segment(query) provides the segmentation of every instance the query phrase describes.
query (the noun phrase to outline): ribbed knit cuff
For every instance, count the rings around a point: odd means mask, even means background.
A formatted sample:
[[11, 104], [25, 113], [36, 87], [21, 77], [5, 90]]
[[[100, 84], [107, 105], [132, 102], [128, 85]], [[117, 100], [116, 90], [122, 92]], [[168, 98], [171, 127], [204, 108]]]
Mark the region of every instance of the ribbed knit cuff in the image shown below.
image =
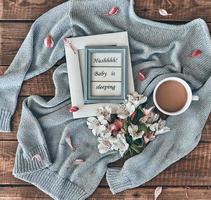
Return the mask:
[[0, 131], [5, 132], [9, 132], [11, 131], [10, 126], [11, 119], [12, 115], [13, 114], [5, 109], [0, 109]]
[[106, 174], [106, 178], [109, 186], [112, 193], [115, 194], [125, 190], [131, 188], [132, 186], [131, 182], [128, 177], [124, 175], [120, 169], [110, 168], [109, 167]]
[[61, 177], [56, 173], [52, 171], [48, 168], [45, 168], [45, 169], [37, 171], [33, 173], [21, 174], [14, 174], [14, 176], [20, 179], [28, 182], [36, 186], [54, 199], [63, 200], [85, 200], [91, 194], [86, 193], [86, 191], [82, 188], [72, 182], [68, 179], [65, 179]]
[[[49, 159], [49, 156], [48, 151], [46, 146], [39, 145], [34, 148], [27, 154], [26, 155], [22, 153], [17, 150], [18, 154], [17, 152], [13, 173], [27, 173], [36, 171], [42, 169], [51, 165], [51, 163]], [[35, 158], [36, 155], [38, 155], [41, 160]]]

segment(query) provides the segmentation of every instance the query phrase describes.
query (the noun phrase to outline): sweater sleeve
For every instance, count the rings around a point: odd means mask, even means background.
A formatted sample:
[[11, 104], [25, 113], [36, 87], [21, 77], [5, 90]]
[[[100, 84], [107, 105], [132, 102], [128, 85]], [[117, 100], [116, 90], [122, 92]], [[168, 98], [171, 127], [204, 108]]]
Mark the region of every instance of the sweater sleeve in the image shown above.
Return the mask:
[[[12, 116], [15, 111], [17, 103], [17, 98], [24, 80], [31, 78], [41, 73], [46, 71], [50, 68], [60, 59], [64, 56], [64, 49], [63, 40], [64, 38], [72, 35], [72, 28], [70, 16], [71, 11], [72, 7], [72, 1], [69, 1], [52, 9], [37, 19], [32, 25], [30, 30], [18, 52], [13, 61], [7, 70], [4, 75], [0, 76], [0, 131], [5, 132], [11, 131], [10, 124]], [[48, 46], [45, 45], [46, 41], [49, 44], [49, 40], [51, 42]], [[49, 37], [48, 41], [45, 40]]]
[[[107, 180], [111, 190], [114, 194], [130, 188], [138, 187], [156, 176], [169, 166], [180, 159], [185, 156], [193, 150], [199, 142], [204, 125], [210, 113], [211, 109], [211, 90], [210, 86], [211, 82], [211, 76], [206, 83], [197, 93], [200, 98], [200, 102], [194, 102], [192, 106], [183, 114], [178, 116], [169, 117], [167, 121], [168, 125], [171, 129], [170, 132], [165, 134], [158, 137], [154, 141], [150, 143], [144, 151], [140, 154], [131, 158], [125, 162], [122, 169], [118, 168], [112, 168], [108, 169], [107, 174]], [[202, 111], [205, 106], [206, 111]], [[187, 123], [182, 123], [185, 121]]]

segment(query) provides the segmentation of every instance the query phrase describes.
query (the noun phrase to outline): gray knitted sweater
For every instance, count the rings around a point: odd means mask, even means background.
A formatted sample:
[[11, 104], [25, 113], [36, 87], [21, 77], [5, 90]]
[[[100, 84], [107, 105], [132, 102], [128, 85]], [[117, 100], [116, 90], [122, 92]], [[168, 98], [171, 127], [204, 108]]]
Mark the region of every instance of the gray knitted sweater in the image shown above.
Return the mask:
[[[12, 63], [4, 75], [0, 76], [0, 129], [5, 132], [10, 131], [10, 122], [16, 108], [17, 98], [24, 80], [27, 80], [50, 69], [60, 59], [64, 56], [64, 49], [63, 38], [70, 37], [124, 31], [128, 31], [132, 59], [134, 78], [142, 68], [147, 74], [147, 79], [141, 82], [135, 79], [135, 89], [139, 92], [151, 97], [154, 86], [162, 79], [169, 76], [176, 76], [185, 79], [191, 86], [195, 94], [200, 95], [200, 101], [192, 103], [191, 107], [182, 115], [168, 118], [167, 124], [171, 129], [170, 133], [158, 137], [148, 145], [144, 152], [127, 160], [122, 168], [107, 168], [107, 164], [117, 160], [121, 157], [116, 151], [103, 154], [99, 154], [96, 139], [87, 127], [85, 119], [74, 120], [68, 110], [71, 101], [69, 91], [66, 64], [62, 64], [54, 72], [53, 79], [55, 86], [55, 97], [50, 100], [37, 96], [30, 96], [23, 101], [21, 120], [17, 136], [19, 143], [17, 149], [15, 164], [13, 172], [14, 176], [33, 184], [55, 199], [62, 200], [74, 200], [85, 199], [95, 191], [105, 173], [110, 188], [113, 193], [136, 187], [150, 180], [170, 165], [186, 155], [195, 148], [200, 139], [202, 130], [211, 109], [211, 45], [209, 33], [206, 23], [202, 19], [197, 19], [184, 25], [169, 25], [151, 21], [138, 17], [134, 11], [133, 0], [71, 0], [51, 10], [36, 20]], [[46, 48], [43, 41], [49, 33], [55, 42], [53, 48]], [[114, 6], [120, 7], [120, 11], [117, 15], [111, 16], [104, 15]], [[189, 56], [196, 49], [200, 49], [203, 54], [197, 58]], [[74, 148], [70, 148], [67, 141], [70, 136]], [[82, 160], [86, 162], [79, 164]]]

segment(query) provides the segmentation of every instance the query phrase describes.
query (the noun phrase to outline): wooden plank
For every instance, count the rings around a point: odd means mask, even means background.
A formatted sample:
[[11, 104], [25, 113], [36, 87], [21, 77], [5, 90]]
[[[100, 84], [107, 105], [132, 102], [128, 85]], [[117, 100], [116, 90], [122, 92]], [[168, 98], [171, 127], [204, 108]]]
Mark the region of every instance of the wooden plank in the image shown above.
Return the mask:
[[[53, 67], [53, 68], [44, 73], [29, 80], [23, 82], [22, 88], [21, 89], [20, 96], [38, 95], [43, 96], [53, 96], [55, 92], [55, 88], [53, 82], [52, 76], [54, 71], [56, 67]], [[0, 75], [3, 75], [7, 68], [7, 66], [0, 66]]]
[[[157, 1], [151, 0], [135, 0], [135, 11], [138, 16], [145, 18], [161, 21], [189, 21], [199, 17], [204, 19], [210, 22], [211, 18], [210, 11], [211, 13], [211, 2], [206, 0], [202, 0], [198, 1], [194, 0], [182, 0], [184, 1], [176, 0], [161, 0]], [[0, 8], [0, 20], [13, 20], [11, 19], [20, 20], [35, 20], [39, 16], [50, 9], [64, 2], [64, 0], [39, 0], [35, 1], [31, 0], [24, 1], [24, 0], [15, 1], [9, 0], [2, 0]], [[166, 9], [170, 13], [173, 15], [166, 17], [161, 16], [158, 11], [161, 8]]]
[[[182, 0], [184, 1], [176, 0], [156, 0], [158, 1], [152, 0], [135, 0], [135, 10], [136, 14], [144, 18], [160, 21], [189, 21], [198, 18], [202, 18], [206, 20], [207, 22], [211, 22], [211, 14], [210, 16], [211, 8], [211, 1], [203, 0], [198, 1], [196, 0]], [[167, 16], [161, 16], [159, 13], [159, 9], [164, 9], [168, 11], [168, 13], [170, 13], [173, 15]]]
[[[149, 182], [144, 185], [146, 186], [155, 186], [159, 185], [166, 186], [211, 186], [211, 143], [200, 143], [195, 150], [180, 161], [174, 164], [167, 169], [158, 176]], [[17, 145], [17, 141], [0, 141], [0, 185], [26, 185], [26, 183], [21, 181], [17, 179], [12, 176], [12, 171], [14, 163], [16, 149]], [[107, 186], [105, 179], [103, 179], [100, 186]], [[111, 165], [119, 166], [120, 162]]]
[[28, 1], [22, 0], [15, 1], [11, 0], [1, 0], [0, 7], [0, 19], [3, 20], [9, 20], [13, 19], [24, 20], [33, 20], [35, 19], [45, 12], [54, 7], [64, 2], [64, 0], [35, 0], [37, 1], [31, 0], [26, 0]]
[[[88, 200], [124, 200], [135, 200], [133, 199], [142, 200], [152, 200], [154, 197], [154, 193], [155, 187], [151, 188], [139, 188], [128, 190], [125, 191], [115, 195], [112, 195], [109, 189], [110, 188], [98, 188], [94, 193]], [[211, 189], [207, 188], [201, 188], [197, 187], [191, 188], [184, 188], [182, 187], [176, 188], [166, 187], [168, 188], [163, 188], [162, 192], [158, 199], [161, 200], [177, 200], [181, 199], [200, 200], [210, 200], [211, 193]], [[27, 199], [34, 200], [40, 199], [43, 200], [51, 200], [52, 198], [45, 194], [34, 186], [29, 186], [27, 187], [6, 187], [0, 188], [0, 200], [29, 200]]]
[[10, 23], [2, 23], [4, 22], [0, 23], [0, 65], [10, 65], [10, 64], [12, 61], [17, 52], [28, 32], [31, 25], [31, 23], [14, 23], [16, 22]]

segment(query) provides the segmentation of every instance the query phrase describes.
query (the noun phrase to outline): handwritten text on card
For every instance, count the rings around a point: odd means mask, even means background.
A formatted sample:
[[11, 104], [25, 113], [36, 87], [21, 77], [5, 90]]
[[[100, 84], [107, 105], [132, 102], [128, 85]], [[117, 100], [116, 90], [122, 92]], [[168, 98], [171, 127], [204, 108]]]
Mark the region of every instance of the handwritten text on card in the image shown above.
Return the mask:
[[92, 82], [92, 95], [95, 96], [120, 96], [121, 94], [121, 82]]
[[92, 66], [99, 66], [97, 67], [104, 66], [110, 66], [114, 67], [119, 66], [119, 68], [122, 64], [122, 62], [121, 57], [122, 59], [121, 53], [93, 53], [92, 56]]
[[92, 67], [92, 81], [121, 81], [122, 79], [121, 68], [99, 67]]

